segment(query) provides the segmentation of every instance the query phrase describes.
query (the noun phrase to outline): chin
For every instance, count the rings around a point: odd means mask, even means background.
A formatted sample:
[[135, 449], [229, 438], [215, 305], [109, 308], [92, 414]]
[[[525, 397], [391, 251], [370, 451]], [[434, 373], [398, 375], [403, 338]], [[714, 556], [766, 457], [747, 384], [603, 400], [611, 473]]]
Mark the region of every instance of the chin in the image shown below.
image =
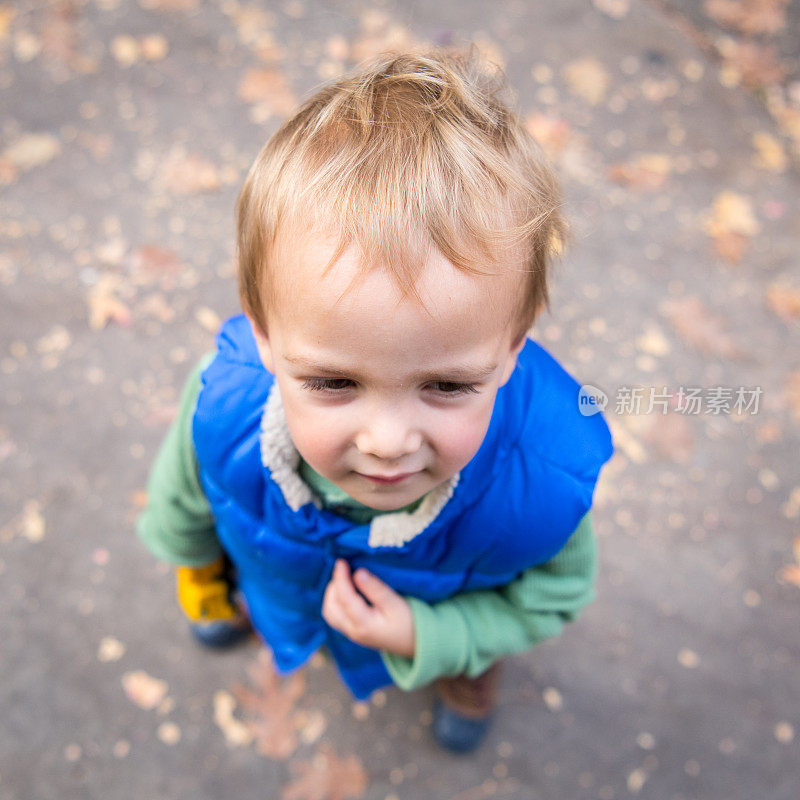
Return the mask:
[[422, 496], [414, 494], [410, 495], [405, 495], [398, 498], [390, 495], [384, 492], [375, 492], [377, 493], [354, 497], [360, 502], [374, 509], [382, 511], [396, 511], [414, 502]]

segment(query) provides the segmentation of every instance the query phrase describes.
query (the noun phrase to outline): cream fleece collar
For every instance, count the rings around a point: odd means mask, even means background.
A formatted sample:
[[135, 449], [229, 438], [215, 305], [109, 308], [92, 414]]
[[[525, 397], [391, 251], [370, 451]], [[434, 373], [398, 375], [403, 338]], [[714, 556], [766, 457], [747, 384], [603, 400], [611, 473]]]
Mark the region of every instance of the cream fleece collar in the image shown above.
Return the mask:
[[[262, 417], [260, 438], [262, 463], [270, 472], [272, 478], [281, 490], [287, 505], [295, 512], [305, 505], [312, 504], [321, 509], [320, 500], [302, 479], [298, 471], [300, 456], [290, 437], [277, 381], [271, 387]], [[371, 521], [368, 543], [370, 547], [399, 547], [417, 536], [434, 520], [452, 496], [459, 481], [459, 472], [448, 481], [428, 493], [418, 507], [412, 512], [398, 512], [379, 515]]]

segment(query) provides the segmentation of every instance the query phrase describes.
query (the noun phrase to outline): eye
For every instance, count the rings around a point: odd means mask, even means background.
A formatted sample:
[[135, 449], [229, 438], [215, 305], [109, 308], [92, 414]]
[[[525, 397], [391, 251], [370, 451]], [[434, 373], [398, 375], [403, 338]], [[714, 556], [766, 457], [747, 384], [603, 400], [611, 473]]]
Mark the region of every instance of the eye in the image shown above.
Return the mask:
[[304, 379], [303, 388], [312, 391], [334, 393], [339, 393], [352, 387], [353, 383], [350, 379], [340, 378], [329, 378], [314, 377]]
[[447, 381], [440, 381], [429, 384], [437, 393], [448, 396], [455, 396], [474, 393], [478, 393], [479, 390], [475, 384], [451, 382]]

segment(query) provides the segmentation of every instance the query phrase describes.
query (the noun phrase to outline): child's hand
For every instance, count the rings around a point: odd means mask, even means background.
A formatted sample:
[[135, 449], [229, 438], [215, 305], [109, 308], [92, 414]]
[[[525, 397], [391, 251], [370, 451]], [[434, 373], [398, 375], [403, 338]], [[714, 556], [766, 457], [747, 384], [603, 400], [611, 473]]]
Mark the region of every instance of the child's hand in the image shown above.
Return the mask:
[[[363, 568], [356, 570], [351, 581], [349, 566], [345, 560], [338, 559], [323, 598], [322, 615], [329, 625], [359, 644], [375, 649], [381, 649], [411, 658], [416, 650], [412, 612], [407, 601], [377, 577]], [[371, 602], [371, 606], [356, 592], [356, 587]]]

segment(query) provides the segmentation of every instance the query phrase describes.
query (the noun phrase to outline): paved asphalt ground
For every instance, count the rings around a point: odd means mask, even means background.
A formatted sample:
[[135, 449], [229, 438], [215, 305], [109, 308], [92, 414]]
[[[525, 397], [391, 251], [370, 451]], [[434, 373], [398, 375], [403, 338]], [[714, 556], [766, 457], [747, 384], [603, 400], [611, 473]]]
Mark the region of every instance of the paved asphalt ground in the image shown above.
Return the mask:
[[[693, 28], [677, 26], [683, 6], [614, 0], [370, 3], [293, 1], [245, 5], [231, 0], [82, 0], [53, 2], [0, 3], [0, 635], [0, 800], [85, 798], [167, 800], [364, 797], [370, 800], [519, 799], [796, 800], [800, 797], [800, 612], [798, 428], [800, 409], [798, 120], [779, 103], [797, 94], [797, 6], [777, 34], [788, 77], [766, 77], [767, 89], [748, 90], [734, 67], [719, 60], [736, 36], [712, 50], [691, 32], [701, 26], [714, 41], [724, 34], [693, 8]], [[133, 530], [149, 469], [191, 365], [212, 346], [217, 321], [237, 312], [233, 264], [233, 205], [246, 168], [292, 104], [319, 83], [385, 46], [471, 41], [505, 67], [521, 110], [552, 155], [564, 179], [574, 233], [556, 275], [552, 309], [533, 332], [579, 379], [605, 391], [618, 452], [598, 487], [595, 519], [602, 553], [597, 601], [563, 635], [507, 662], [495, 727], [481, 751], [467, 759], [440, 753], [429, 738], [431, 690], [408, 695], [393, 689], [354, 705], [327, 661], [315, 658], [283, 723], [300, 738], [283, 753], [264, 755], [275, 735], [250, 743], [244, 721], [267, 723], [235, 686], [253, 685], [258, 643], [213, 657], [195, 647], [173, 597], [172, 572], [145, 552]], [[714, 397], [752, 399], [759, 386], [758, 407], [714, 414]], [[701, 389], [699, 410], [677, 404], [680, 387]], [[673, 399], [647, 414], [651, 388]], [[634, 386], [643, 398], [639, 413], [623, 401]], [[274, 709], [281, 689], [265, 686], [265, 706]]]

